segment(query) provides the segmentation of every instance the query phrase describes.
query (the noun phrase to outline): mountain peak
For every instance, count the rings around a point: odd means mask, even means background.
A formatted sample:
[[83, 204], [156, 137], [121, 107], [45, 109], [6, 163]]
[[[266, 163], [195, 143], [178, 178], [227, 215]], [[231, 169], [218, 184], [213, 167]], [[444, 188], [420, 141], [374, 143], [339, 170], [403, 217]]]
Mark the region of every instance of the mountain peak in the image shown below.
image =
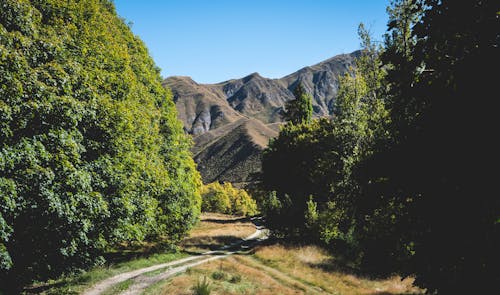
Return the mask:
[[248, 75], [243, 78], [242, 79], [244, 83], [245, 83], [253, 79], [260, 79], [264, 78], [257, 72], [253, 72], [255, 73], [252, 73]]
[[277, 135], [282, 118], [281, 113], [287, 101], [294, 99], [293, 90], [299, 82], [313, 97], [313, 110], [316, 117], [331, 116], [339, 85], [338, 77], [351, 69], [359, 52], [348, 54], [338, 55], [319, 63], [301, 69], [280, 79], [272, 79], [266, 78], [255, 72], [244, 77], [214, 84], [198, 84], [188, 77], [170, 77], [165, 82], [172, 90], [179, 117], [184, 123], [185, 130], [193, 135], [195, 144], [193, 151], [204, 181], [208, 182], [217, 181], [244, 182], [253, 181], [253, 175], [261, 170], [260, 157], [269, 139]]

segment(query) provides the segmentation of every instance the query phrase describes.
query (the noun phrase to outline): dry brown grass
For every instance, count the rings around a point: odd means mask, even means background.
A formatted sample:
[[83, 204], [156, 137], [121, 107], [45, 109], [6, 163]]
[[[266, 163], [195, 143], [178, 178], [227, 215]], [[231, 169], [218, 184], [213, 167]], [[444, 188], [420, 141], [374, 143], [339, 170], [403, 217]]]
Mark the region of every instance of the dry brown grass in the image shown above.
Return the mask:
[[410, 277], [402, 279], [399, 275], [384, 279], [373, 279], [360, 276], [335, 267], [335, 260], [324, 251], [318, 247], [314, 246], [296, 247], [287, 247], [280, 245], [273, 245], [256, 248], [255, 257], [267, 265], [271, 266], [307, 284], [317, 286], [324, 290], [325, 292], [335, 294], [424, 294], [422, 290], [412, 285], [415, 279]]
[[248, 236], [255, 232], [255, 226], [248, 220], [242, 217], [238, 217], [229, 215], [214, 213], [203, 213], [201, 217], [201, 222], [192, 230], [190, 234], [181, 244], [182, 247], [188, 251], [195, 252], [200, 252], [217, 249], [220, 246], [232, 243], [240, 239]]
[[[223, 260], [210, 262], [192, 269], [185, 274], [174, 278], [166, 282], [161, 290], [161, 294], [172, 294], [187, 295], [193, 294], [192, 287], [206, 276], [208, 279], [212, 288], [212, 294], [222, 295], [233, 294], [245, 294], [280, 295], [304, 294], [303, 291], [295, 287], [284, 284], [267, 273], [247, 265], [243, 263], [235, 257], [230, 257]], [[226, 274], [226, 279], [222, 280], [215, 280], [210, 276], [216, 271], [222, 271]], [[241, 276], [241, 281], [237, 283], [233, 283], [229, 282], [230, 278], [236, 275]]]
[[[234, 255], [221, 260], [211, 262], [192, 268], [188, 272], [161, 283], [150, 294], [193, 294], [193, 287], [206, 276], [213, 290], [212, 294], [267, 294], [271, 295], [290, 294], [373, 294], [381, 295], [400, 294], [424, 294], [422, 290], [413, 285], [414, 279], [395, 276], [383, 279], [375, 279], [362, 276], [342, 267], [328, 252], [316, 246], [286, 246], [278, 245], [258, 246], [252, 255]], [[249, 235], [255, 231], [255, 227], [247, 219], [226, 215], [209, 213], [203, 214], [201, 223], [192, 232], [189, 238], [183, 242], [184, 247], [194, 249], [203, 249], [214, 248]], [[221, 271], [227, 276], [220, 280], [215, 280], [211, 275], [217, 271]], [[237, 275], [241, 276], [241, 281], [231, 282], [231, 278]]]

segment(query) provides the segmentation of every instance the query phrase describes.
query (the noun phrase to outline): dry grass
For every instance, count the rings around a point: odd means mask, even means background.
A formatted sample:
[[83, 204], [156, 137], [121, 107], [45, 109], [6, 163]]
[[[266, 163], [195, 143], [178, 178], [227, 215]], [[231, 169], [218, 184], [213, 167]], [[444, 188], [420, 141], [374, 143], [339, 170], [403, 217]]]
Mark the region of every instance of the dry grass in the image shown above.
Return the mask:
[[[412, 285], [415, 279], [396, 276], [384, 279], [375, 279], [361, 276], [340, 266], [330, 254], [317, 246], [285, 246], [279, 245], [258, 246], [252, 255], [234, 255], [224, 259], [207, 263], [191, 269], [186, 273], [160, 283], [151, 288], [144, 294], [193, 294], [192, 287], [205, 277], [209, 280], [212, 290], [212, 294], [362, 294], [424, 294], [422, 290]], [[227, 215], [210, 213], [203, 214], [201, 223], [193, 230], [190, 236], [183, 243], [184, 247], [200, 249], [214, 248], [249, 235], [255, 231], [255, 227], [246, 219]], [[224, 279], [215, 279], [211, 276], [215, 272], [224, 272]], [[240, 276], [242, 280], [230, 280], [236, 276]]]
[[274, 245], [256, 248], [255, 257], [267, 265], [277, 269], [309, 285], [313, 285], [319, 287], [328, 293], [337, 294], [423, 294], [424, 292], [413, 285], [414, 279], [410, 277], [402, 279], [401, 277], [395, 276], [384, 279], [373, 279], [362, 277], [336, 267], [335, 260], [324, 251], [318, 247], [313, 246], [297, 247], [287, 247], [280, 245]]
[[192, 230], [190, 234], [181, 244], [184, 249], [191, 252], [201, 252], [216, 249], [223, 245], [229, 244], [248, 236], [255, 232], [255, 226], [248, 220], [242, 217], [237, 217], [229, 215], [214, 213], [203, 213], [201, 217], [201, 223]]
[[[157, 294], [170, 294], [189, 295], [193, 294], [192, 288], [199, 280], [203, 280], [204, 276], [208, 278], [213, 294], [221, 295], [232, 294], [245, 294], [280, 295], [304, 294], [303, 291], [292, 286], [288, 286], [267, 273], [242, 263], [235, 257], [230, 257], [223, 260], [210, 262], [192, 269], [185, 274], [174, 278], [164, 283]], [[226, 278], [222, 280], [215, 280], [210, 276], [217, 271], [221, 271], [226, 274]], [[230, 279], [237, 275], [241, 276], [241, 281], [237, 283], [231, 283]]]

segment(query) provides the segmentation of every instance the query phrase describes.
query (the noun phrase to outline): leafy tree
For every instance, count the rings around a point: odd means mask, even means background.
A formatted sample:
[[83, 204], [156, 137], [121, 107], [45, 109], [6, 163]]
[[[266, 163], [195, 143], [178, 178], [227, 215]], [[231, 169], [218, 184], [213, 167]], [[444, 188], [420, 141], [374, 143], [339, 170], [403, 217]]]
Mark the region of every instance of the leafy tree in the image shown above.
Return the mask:
[[163, 235], [173, 243], [195, 223], [200, 209], [200, 179], [189, 153], [190, 143], [177, 119], [170, 92], [162, 88], [160, 75], [145, 47], [116, 14], [112, 2], [99, 0], [69, 1], [54, 0], [48, 1], [5, 0], [1, 2], [0, 19], [0, 286], [22, 285], [33, 279], [44, 279], [102, 263], [102, 252], [113, 243], [139, 241]]
[[285, 125], [263, 156], [263, 184], [271, 193], [263, 209], [271, 226], [287, 236], [311, 236], [311, 231], [318, 231], [314, 237], [347, 253], [364, 267], [390, 272], [396, 270], [417, 275], [417, 283], [429, 290], [446, 294], [483, 293], [495, 289], [500, 277], [495, 267], [499, 260], [500, 232], [500, 200], [490, 192], [495, 191], [493, 175], [497, 147], [493, 142], [495, 115], [491, 96], [495, 91], [494, 71], [498, 64], [499, 28], [499, 5], [493, 1], [394, 0], [389, 9], [389, 26], [384, 49], [374, 46], [364, 28], [360, 27], [363, 51], [351, 73], [341, 77], [334, 120]]
[[327, 168], [331, 163], [330, 158], [339, 156], [334, 152], [330, 154], [331, 149], [325, 143], [329, 144], [333, 141], [328, 140], [332, 135], [332, 122], [327, 119], [314, 120], [309, 124], [303, 123], [295, 125], [287, 124], [281, 129], [278, 137], [270, 141], [268, 148], [264, 151], [263, 160], [262, 184], [264, 190], [274, 191], [272, 195], [262, 201], [263, 210], [266, 214], [268, 225], [277, 233], [291, 236], [304, 234], [306, 204], [310, 195], [314, 196], [312, 201], [317, 201], [317, 197], [326, 200], [329, 190], [330, 177], [327, 173], [332, 170]]
[[312, 119], [313, 108], [312, 107], [312, 96], [309, 94], [307, 94], [302, 84], [298, 83], [294, 90], [295, 100], [288, 101], [285, 106], [285, 111], [283, 115], [283, 119], [293, 124], [306, 123], [310, 123]]
[[383, 193], [396, 206], [404, 209], [393, 235], [411, 245], [413, 256], [408, 264], [408, 272], [417, 272], [419, 283], [431, 290], [437, 289], [444, 293], [479, 293], [495, 287], [500, 279], [494, 265], [498, 258], [499, 237], [498, 218], [500, 210], [500, 201], [491, 194], [493, 180], [489, 173], [495, 153], [490, 141], [494, 126], [491, 96], [495, 91], [493, 78], [487, 73], [494, 70], [498, 60], [498, 20], [499, 5], [494, 1], [399, 1], [393, 10], [402, 12], [393, 16], [388, 36], [404, 36], [398, 39], [391, 37], [385, 59], [390, 69], [388, 77], [389, 87], [392, 91], [389, 100], [392, 120], [391, 129], [394, 141], [385, 152], [380, 154], [371, 166], [372, 174], [385, 181], [380, 182]]
[[[271, 142], [263, 157], [263, 184], [265, 189], [276, 192], [275, 196], [274, 209], [265, 209], [270, 226], [288, 236], [296, 236], [310, 235], [328, 244], [336, 244], [336, 249], [352, 242], [352, 231], [354, 219], [353, 199], [359, 194], [360, 186], [354, 176], [357, 165], [373, 151], [376, 137], [384, 137], [388, 117], [383, 98], [382, 81], [384, 77], [384, 70], [380, 67], [379, 48], [371, 43], [368, 32], [360, 25], [360, 34], [363, 50], [355, 66], [350, 72], [339, 78], [340, 87], [334, 108], [335, 116], [333, 120], [325, 119], [286, 125], [281, 129], [278, 137]], [[310, 228], [316, 228], [318, 233], [311, 232]]]
[[202, 187], [202, 210], [208, 212], [214, 212], [247, 216], [257, 214], [257, 205], [255, 200], [243, 189], [239, 189], [232, 186], [231, 183], [225, 183], [221, 184], [216, 182], [206, 185]]

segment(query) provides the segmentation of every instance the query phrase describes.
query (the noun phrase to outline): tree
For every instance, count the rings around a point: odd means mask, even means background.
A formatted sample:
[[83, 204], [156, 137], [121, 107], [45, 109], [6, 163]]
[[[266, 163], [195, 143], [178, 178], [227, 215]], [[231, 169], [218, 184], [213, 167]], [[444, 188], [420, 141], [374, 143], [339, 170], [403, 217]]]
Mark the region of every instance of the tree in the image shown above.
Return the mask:
[[500, 200], [492, 195], [494, 181], [489, 171], [494, 168], [496, 149], [490, 140], [495, 124], [491, 96], [494, 91], [495, 80], [488, 74], [498, 63], [498, 4], [493, 1], [430, 1], [397, 1], [390, 11], [397, 12], [391, 15], [387, 49], [384, 59], [388, 68], [389, 100], [392, 121], [390, 130], [393, 140], [367, 167], [372, 185], [370, 192], [371, 198], [380, 202], [376, 207], [391, 206], [398, 209], [399, 214], [390, 214], [378, 220], [379, 228], [392, 217], [391, 239], [408, 248], [411, 255], [406, 257], [393, 253], [393, 259], [403, 259], [406, 272], [417, 274], [417, 283], [431, 290], [437, 290], [445, 294], [472, 293], [485, 293], [495, 288], [500, 278], [495, 266], [498, 260], [499, 236], [498, 218], [500, 210]]
[[171, 93], [162, 87], [159, 73], [145, 47], [116, 14], [113, 4], [109, 1], [91, 0], [79, 1], [23, 1], [3, 0], [0, 13], [0, 286], [19, 287], [34, 279], [42, 280], [103, 263], [102, 252], [115, 243], [140, 241], [165, 235], [173, 244], [196, 222], [200, 208], [200, 180], [189, 151], [190, 143], [177, 120]]
[[283, 115], [284, 120], [293, 124], [306, 123], [310, 123], [312, 119], [313, 108], [312, 107], [312, 95], [307, 94], [302, 84], [299, 82], [295, 88], [294, 91], [295, 100], [288, 101], [285, 106], [285, 111]]
[[254, 199], [243, 189], [239, 189], [232, 186], [231, 183], [224, 183], [222, 184], [215, 182], [203, 186], [202, 191], [202, 210], [206, 212], [216, 212], [220, 213], [241, 215], [245, 216], [249, 216], [257, 214], [257, 205]]
[[[383, 137], [388, 114], [384, 104], [382, 84], [384, 72], [380, 65], [378, 47], [374, 46], [366, 30], [361, 25], [359, 30], [363, 48], [361, 56], [356, 60], [356, 67], [339, 79], [340, 85], [334, 108], [334, 120], [326, 119], [314, 120], [310, 123], [287, 124], [281, 129], [278, 137], [271, 141], [263, 157], [263, 188], [275, 192], [272, 196], [275, 201], [263, 202], [273, 207], [264, 209], [269, 225], [276, 231], [289, 236], [307, 235], [337, 248], [352, 243], [352, 229], [354, 225], [354, 199], [359, 194], [360, 186], [354, 174], [359, 163], [373, 152], [376, 136]], [[310, 228], [316, 228], [320, 232], [312, 232]]]

